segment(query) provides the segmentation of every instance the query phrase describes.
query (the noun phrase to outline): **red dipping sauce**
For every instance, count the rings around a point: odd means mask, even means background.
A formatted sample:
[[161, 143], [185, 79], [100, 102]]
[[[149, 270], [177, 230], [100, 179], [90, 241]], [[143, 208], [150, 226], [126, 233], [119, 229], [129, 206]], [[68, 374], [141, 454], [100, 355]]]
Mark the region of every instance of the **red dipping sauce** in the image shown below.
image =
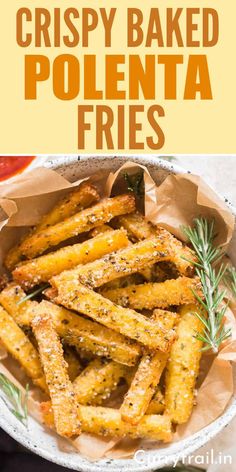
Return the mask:
[[0, 156], [0, 181], [2, 181], [14, 176], [19, 173], [21, 173], [24, 169], [28, 167], [35, 157], [33, 156]]

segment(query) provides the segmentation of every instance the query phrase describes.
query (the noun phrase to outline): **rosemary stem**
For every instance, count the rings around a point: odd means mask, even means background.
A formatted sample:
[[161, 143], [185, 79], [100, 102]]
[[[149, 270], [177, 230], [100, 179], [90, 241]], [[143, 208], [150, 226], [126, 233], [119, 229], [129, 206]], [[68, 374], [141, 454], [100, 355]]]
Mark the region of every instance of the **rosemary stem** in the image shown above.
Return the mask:
[[216, 320], [216, 314], [213, 305], [213, 288], [212, 286], [209, 265], [206, 260], [207, 258], [208, 242], [205, 240], [202, 226], [200, 226], [199, 229], [199, 234], [201, 238], [203, 243], [202, 247], [203, 251], [202, 257], [203, 261], [203, 269], [205, 273], [206, 277], [206, 284], [208, 295], [208, 310], [209, 308], [208, 314], [210, 322], [210, 330], [211, 346], [214, 353], [218, 353], [218, 347], [216, 342], [215, 341], [217, 333]]

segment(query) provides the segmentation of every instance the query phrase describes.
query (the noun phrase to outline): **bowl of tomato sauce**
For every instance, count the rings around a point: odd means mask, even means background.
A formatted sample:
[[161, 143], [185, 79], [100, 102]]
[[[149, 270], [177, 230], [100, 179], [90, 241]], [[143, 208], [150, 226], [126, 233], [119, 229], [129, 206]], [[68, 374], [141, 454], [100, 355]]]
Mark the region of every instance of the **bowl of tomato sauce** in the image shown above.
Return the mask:
[[18, 175], [42, 164], [42, 161], [46, 161], [47, 158], [43, 157], [31, 156], [0, 156], [0, 184], [10, 179], [16, 178]]

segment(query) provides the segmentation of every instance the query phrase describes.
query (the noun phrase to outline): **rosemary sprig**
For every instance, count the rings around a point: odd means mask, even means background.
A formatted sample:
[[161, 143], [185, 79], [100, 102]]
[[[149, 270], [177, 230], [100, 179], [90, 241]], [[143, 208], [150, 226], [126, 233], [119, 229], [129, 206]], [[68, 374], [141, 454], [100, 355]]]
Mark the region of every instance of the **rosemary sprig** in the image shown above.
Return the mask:
[[236, 297], [236, 268], [232, 266], [228, 266], [225, 274], [224, 281], [229, 290], [231, 291], [235, 299]]
[[138, 197], [140, 198], [143, 197], [144, 193], [143, 176], [143, 172], [139, 172], [133, 175], [129, 175], [126, 171], [123, 175], [125, 180], [127, 184], [127, 189], [132, 192]]
[[[222, 342], [231, 336], [231, 329], [226, 330], [222, 322], [227, 308], [226, 304], [222, 306], [222, 302], [226, 294], [226, 290], [220, 290], [219, 285], [225, 275], [227, 266], [222, 263], [217, 271], [214, 266], [222, 259], [223, 253], [222, 249], [214, 246], [215, 233], [214, 232], [214, 220], [210, 222], [203, 218], [198, 218], [194, 221], [195, 225], [194, 228], [188, 227], [182, 227], [184, 233], [188, 238], [197, 256], [197, 262], [191, 262], [195, 265], [197, 274], [201, 280], [204, 298], [203, 301], [194, 291], [194, 294], [202, 309], [202, 314], [196, 313], [204, 325], [205, 329], [203, 334], [196, 335], [205, 345], [202, 350], [212, 349], [214, 353], [217, 353]], [[205, 317], [204, 313], [208, 314]]]
[[26, 301], [31, 299], [33, 298], [44, 291], [46, 289], [50, 287], [51, 286], [47, 283], [41, 286], [37, 289], [24, 297], [17, 302], [17, 305], [19, 305]]
[[27, 383], [26, 389], [26, 393], [23, 400], [22, 393], [19, 388], [12, 383], [4, 374], [0, 373], [0, 388], [2, 391], [4, 396], [0, 397], [2, 398], [13, 415], [26, 426], [28, 422], [28, 409], [27, 405], [28, 399], [29, 386]]

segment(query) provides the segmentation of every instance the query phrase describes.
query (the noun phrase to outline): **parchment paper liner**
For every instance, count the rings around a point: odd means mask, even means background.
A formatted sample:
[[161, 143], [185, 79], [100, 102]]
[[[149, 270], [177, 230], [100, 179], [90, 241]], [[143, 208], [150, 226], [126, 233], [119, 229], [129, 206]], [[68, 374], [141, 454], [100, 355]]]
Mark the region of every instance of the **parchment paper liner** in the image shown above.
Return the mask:
[[[157, 187], [146, 167], [128, 161], [115, 173], [99, 173], [91, 176], [90, 180], [98, 185], [102, 196], [108, 196], [122, 190], [124, 183], [123, 175], [124, 171], [132, 174], [142, 169], [144, 173], [145, 194], [144, 199], [146, 217], [154, 223], [165, 227], [183, 241], [183, 236], [180, 229], [181, 224], [192, 225], [193, 219], [201, 215], [210, 218], [214, 218], [217, 232], [217, 243], [227, 248], [232, 236], [234, 225], [234, 218], [225, 204], [200, 177], [188, 174], [170, 175]], [[80, 184], [82, 180], [71, 183], [54, 171], [44, 168], [38, 168], [18, 178], [13, 184], [6, 184], [1, 186], [0, 211], [0, 233], [1, 259], [9, 248], [19, 239], [19, 235], [26, 231], [28, 226], [36, 224], [42, 215], [52, 207], [61, 195]], [[226, 322], [232, 329], [232, 338], [224, 344], [218, 356], [214, 358], [208, 355], [204, 355], [202, 363], [202, 369], [199, 381], [201, 382], [197, 395], [197, 403], [188, 424], [178, 427], [173, 440], [179, 440], [190, 435], [206, 426], [222, 414], [227, 406], [234, 391], [232, 368], [231, 362], [236, 362], [236, 305], [232, 300], [226, 314]], [[158, 448], [158, 443], [147, 441], [131, 440], [127, 439], [123, 440], [97, 437], [87, 434], [83, 434], [73, 443], [77, 450], [91, 460], [97, 460], [103, 457], [124, 458], [131, 457], [138, 448]], [[13, 376], [7, 366], [8, 362], [13, 362], [10, 358], [6, 359], [6, 352], [0, 347], [0, 359], [4, 359], [0, 365], [0, 370], [22, 387], [18, 380], [22, 377], [19, 370], [19, 376]], [[29, 405], [29, 411], [35, 419], [40, 422], [40, 415], [38, 411], [38, 404], [31, 394]], [[58, 448], [65, 450], [66, 446], [64, 441], [58, 438]]]

